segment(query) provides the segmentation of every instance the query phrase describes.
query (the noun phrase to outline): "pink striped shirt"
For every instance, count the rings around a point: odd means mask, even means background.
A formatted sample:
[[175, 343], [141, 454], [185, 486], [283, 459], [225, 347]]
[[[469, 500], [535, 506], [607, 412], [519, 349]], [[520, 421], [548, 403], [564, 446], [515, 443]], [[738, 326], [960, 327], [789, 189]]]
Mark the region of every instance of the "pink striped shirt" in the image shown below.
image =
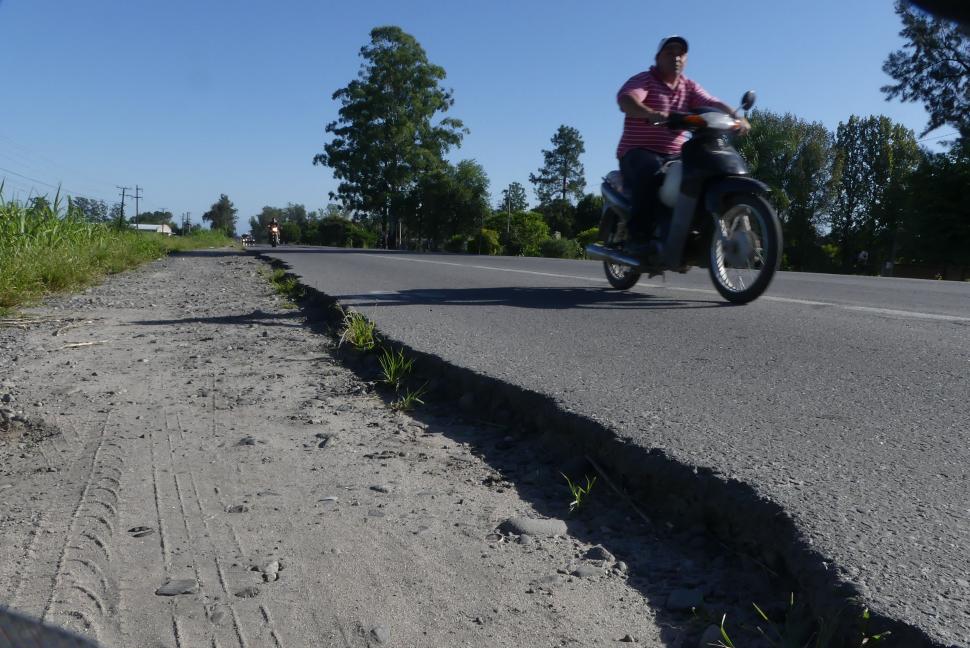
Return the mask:
[[[670, 88], [659, 76], [655, 66], [632, 77], [622, 86], [617, 95], [617, 102], [624, 96], [630, 96], [640, 101], [652, 110], [666, 112], [686, 112], [694, 108], [715, 105], [719, 101], [707, 92], [698, 84], [682, 75], [674, 88]], [[679, 154], [682, 145], [687, 138], [687, 131], [677, 131], [661, 126], [655, 126], [649, 123], [643, 118], [625, 114], [623, 131], [617, 150], [617, 157], [621, 159], [628, 150], [635, 148], [643, 148], [664, 154]]]

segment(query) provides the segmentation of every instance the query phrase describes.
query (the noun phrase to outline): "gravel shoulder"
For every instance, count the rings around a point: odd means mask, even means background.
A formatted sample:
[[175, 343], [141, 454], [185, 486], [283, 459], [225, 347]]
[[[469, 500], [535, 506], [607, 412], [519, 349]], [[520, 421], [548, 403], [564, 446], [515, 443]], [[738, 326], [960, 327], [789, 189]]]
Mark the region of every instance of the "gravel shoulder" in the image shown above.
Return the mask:
[[737, 645], [759, 647], [750, 601], [772, 610], [785, 604], [784, 584], [772, 581], [755, 563], [716, 546], [700, 529], [677, 528], [642, 517], [599, 480], [585, 509], [571, 515], [562, 471], [579, 480], [597, 472], [580, 458], [553, 452], [507, 427], [465, 419], [457, 403], [430, 403], [414, 416], [394, 411], [375, 382], [341, 365], [332, 337], [316, 331], [265, 282], [262, 262], [248, 255], [222, 251], [176, 255], [114, 278], [79, 295], [60, 297], [28, 313], [38, 319], [26, 326], [0, 328], [0, 606], [94, 638], [104, 646], [603, 646], [624, 643], [691, 648], [713, 642], [710, 624], [726, 613]]

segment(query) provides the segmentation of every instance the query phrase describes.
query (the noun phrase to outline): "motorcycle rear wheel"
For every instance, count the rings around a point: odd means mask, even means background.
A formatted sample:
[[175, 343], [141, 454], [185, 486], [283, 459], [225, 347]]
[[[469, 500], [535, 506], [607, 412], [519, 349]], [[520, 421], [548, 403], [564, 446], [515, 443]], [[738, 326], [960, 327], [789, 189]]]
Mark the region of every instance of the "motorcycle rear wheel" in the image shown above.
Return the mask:
[[629, 266], [613, 263], [609, 261], [604, 261], [604, 270], [608, 281], [613, 288], [620, 290], [625, 290], [634, 286], [641, 277], [641, 273], [635, 269]]
[[716, 218], [711, 238], [709, 274], [718, 292], [727, 300], [736, 304], [748, 303], [764, 293], [780, 265], [781, 258], [782, 234], [779, 220], [772, 207], [763, 197], [752, 194], [738, 194], [728, 198], [725, 211]]

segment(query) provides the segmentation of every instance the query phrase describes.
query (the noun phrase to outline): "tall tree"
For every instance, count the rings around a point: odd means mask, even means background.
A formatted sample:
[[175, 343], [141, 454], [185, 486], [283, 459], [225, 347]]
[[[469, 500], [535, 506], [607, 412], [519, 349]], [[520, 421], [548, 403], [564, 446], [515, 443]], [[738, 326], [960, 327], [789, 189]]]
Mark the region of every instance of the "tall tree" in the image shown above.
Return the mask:
[[268, 242], [268, 227], [270, 222], [275, 218], [281, 222], [283, 218], [283, 209], [276, 207], [264, 206], [259, 214], [249, 218], [250, 231], [257, 242]]
[[445, 164], [434, 171], [422, 176], [412, 192], [410, 201], [413, 206], [412, 215], [406, 219], [407, 225], [418, 238], [431, 241], [432, 247], [440, 247], [442, 243], [455, 235], [471, 235], [478, 230], [490, 212], [488, 201], [489, 180], [482, 166], [473, 160], [462, 160], [456, 165]]
[[125, 222], [123, 204], [119, 202], [112, 205], [108, 213], [108, 221], [119, 227], [125, 227]]
[[754, 111], [750, 117], [753, 131], [739, 142], [739, 150], [751, 166], [753, 174], [772, 188], [769, 198], [777, 209], [785, 228], [785, 256], [790, 268], [797, 270], [806, 270], [816, 262], [820, 232], [830, 203], [832, 134], [821, 123], [810, 123], [791, 114], [781, 115], [765, 111]]
[[507, 188], [502, 190], [502, 198], [500, 203], [498, 209], [509, 214], [513, 212], [523, 211], [527, 210], [528, 206], [525, 188], [518, 182], [512, 182]]
[[170, 211], [164, 210], [155, 210], [157, 211], [144, 212], [140, 213], [137, 219], [133, 219], [133, 222], [152, 224], [167, 224], [174, 227], [174, 216]]
[[602, 217], [603, 205], [603, 198], [599, 195], [591, 193], [585, 195], [578, 203], [576, 207], [575, 223], [574, 224], [576, 233], [598, 226]]
[[439, 85], [446, 75], [444, 68], [429, 63], [425, 52], [416, 39], [395, 25], [372, 29], [370, 44], [361, 48], [360, 55], [363, 61], [358, 78], [334, 93], [333, 99], [341, 102], [338, 119], [325, 127], [334, 137], [314, 159], [314, 163], [331, 167], [339, 183], [337, 192], [329, 194], [351, 209], [377, 215], [384, 233], [398, 222], [408, 202], [409, 195], [421, 174], [440, 166], [444, 155], [452, 147], [460, 144], [465, 129], [461, 121], [451, 118], [435, 119], [453, 106], [452, 93]]
[[942, 19], [935, 18], [905, 2], [897, 1], [895, 10], [904, 24], [900, 34], [907, 42], [902, 49], [892, 52], [883, 64], [883, 71], [897, 82], [881, 88], [888, 99], [900, 98], [905, 102], [922, 102], [929, 116], [929, 122], [922, 135], [943, 125], [951, 125], [959, 131], [963, 139], [970, 139], [970, 37], [955, 24]]
[[562, 124], [551, 139], [553, 146], [552, 150], [543, 150], [544, 163], [537, 174], [530, 174], [529, 180], [535, 185], [535, 191], [540, 203], [538, 210], [543, 213], [551, 229], [569, 237], [574, 227], [573, 222], [575, 214], [570, 198], [578, 200], [582, 199], [585, 186], [585, 171], [579, 157], [586, 151], [579, 130]]
[[854, 115], [845, 123], [840, 123], [836, 133], [834, 165], [832, 173], [834, 200], [831, 216], [832, 233], [840, 247], [843, 269], [849, 268], [856, 253], [863, 249], [870, 253], [879, 248], [882, 259], [892, 256], [891, 245], [899, 219], [900, 189], [904, 187], [919, 161], [920, 153], [913, 132], [883, 116], [863, 118]]
[[222, 230], [228, 236], [235, 236], [235, 229], [237, 217], [237, 210], [229, 199], [226, 194], [221, 194], [219, 200], [211, 206], [210, 210], [203, 214], [202, 220], [210, 222], [210, 229], [215, 230]]
[[912, 177], [908, 193], [911, 207], [904, 215], [898, 239], [898, 255], [907, 261], [921, 263], [970, 265], [970, 210], [967, 206], [967, 189], [970, 185], [970, 151], [958, 150], [943, 154], [927, 154]]
[[109, 220], [108, 211], [108, 206], [105, 201], [81, 197], [75, 197], [71, 199], [71, 203], [76, 211], [81, 214], [84, 219], [93, 222], [105, 222]]
[[542, 151], [544, 162], [537, 174], [530, 174], [530, 182], [534, 184], [536, 195], [541, 204], [547, 204], [557, 197], [568, 203], [570, 198], [581, 199], [585, 188], [585, 171], [579, 157], [586, 151], [579, 130], [562, 124], [551, 139], [552, 149]]

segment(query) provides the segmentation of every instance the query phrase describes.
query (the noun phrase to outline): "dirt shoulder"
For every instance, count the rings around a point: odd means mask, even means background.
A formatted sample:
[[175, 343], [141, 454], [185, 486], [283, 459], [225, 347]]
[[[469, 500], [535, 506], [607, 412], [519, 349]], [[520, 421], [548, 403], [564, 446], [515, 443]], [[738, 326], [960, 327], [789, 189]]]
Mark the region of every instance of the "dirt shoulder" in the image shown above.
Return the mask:
[[752, 623], [748, 602], [783, 603], [754, 564], [720, 550], [698, 529], [675, 529], [645, 520], [599, 481], [587, 509], [572, 515], [561, 469], [575, 478], [595, 474], [588, 466], [517, 435], [514, 424], [501, 428], [463, 419], [456, 404], [429, 402], [416, 417], [394, 411], [376, 385], [341, 365], [331, 337], [314, 332], [301, 315], [270, 290], [257, 259], [230, 251], [173, 256], [31, 311], [36, 322], [0, 331], [0, 605], [95, 638], [105, 646], [543, 646], [598, 645], [699, 646], [711, 641], [709, 623], [727, 611], [737, 645], [761, 645], [741, 624]]

